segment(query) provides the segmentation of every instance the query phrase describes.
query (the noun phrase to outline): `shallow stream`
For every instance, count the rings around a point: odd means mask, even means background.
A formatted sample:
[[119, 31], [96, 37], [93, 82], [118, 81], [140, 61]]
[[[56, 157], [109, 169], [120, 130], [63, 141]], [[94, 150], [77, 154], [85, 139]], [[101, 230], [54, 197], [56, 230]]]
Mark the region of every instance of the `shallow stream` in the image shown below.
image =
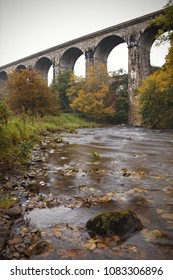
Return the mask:
[[[33, 258], [56, 259], [173, 259], [173, 132], [134, 128], [105, 127], [107, 128], [90, 128], [79, 129], [76, 134], [63, 133], [57, 137], [63, 137], [63, 143], [55, 143], [54, 147], [50, 149], [45, 161], [39, 164], [39, 170], [45, 170], [38, 175], [37, 180], [44, 182], [40, 192], [49, 197], [51, 193], [55, 196], [62, 197], [64, 202], [57, 207], [31, 210], [26, 217], [31, 219], [30, 223], [35, 224], [41, 231], [43, 237], [51, 243], [51, 250], [42, 256], [37, 256]], [[113, 210], [130, 209], [135, 211], [144, 226], [142, 231], [118, 242], [112, 239], [95, 242], [87, 233], [85, 226], [88, 219], [101, 212], [115, 209]]]

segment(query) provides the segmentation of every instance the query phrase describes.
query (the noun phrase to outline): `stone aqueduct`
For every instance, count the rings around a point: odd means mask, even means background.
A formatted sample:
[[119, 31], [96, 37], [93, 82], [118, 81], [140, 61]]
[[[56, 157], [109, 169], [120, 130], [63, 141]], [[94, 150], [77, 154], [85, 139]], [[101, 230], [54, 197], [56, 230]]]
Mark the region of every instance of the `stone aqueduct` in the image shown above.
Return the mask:
[[113, 26], [67, 42], [29, 56], [8, 64], [0, 67], [0, 81], [1, 85], [6, 82], [9, 73], [14, 70], [18, 70], [26, 68], [39, 70], [45, 78], [47, 78], [49, 69], [53, 64], [54, 73], [54, 77], [59, 73], [74, 68], [75, 63], [79, 57], [83, 54], [85, 55], [86, 67], [86, 73], [89, 66], [92, 65], [96, 66], [99, 62], [107, 64], [107, 60], [110, 53], [115, 47], [122, 43], [126, 42], [128, 50], [128, 87], [130, 104], [129, 117], [129, 123], [132, 125], [139, 125], [139, 116], [135, 105], [136, 103], [135, 89], [146, 76], [150, 74], [150, 49], [155, 40], [155, 36], [158, 30], [157, 26], [150, 26], [149, 20], [164, 12], [161, 10], [155, 12], [145, 15], [123, 23]]

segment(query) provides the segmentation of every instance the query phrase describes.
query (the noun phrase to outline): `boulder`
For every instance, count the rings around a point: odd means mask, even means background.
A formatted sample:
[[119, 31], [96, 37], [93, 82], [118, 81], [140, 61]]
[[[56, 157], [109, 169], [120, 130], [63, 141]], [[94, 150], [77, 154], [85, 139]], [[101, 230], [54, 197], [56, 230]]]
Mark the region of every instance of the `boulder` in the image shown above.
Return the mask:
[[5, 245], [10, 233], [10, 228], [9, 227], [5, 227], [5, 225], [2, 229], [0, 226], [0, 253], [2, 251], [5, 246]]
[[39, 255], [48, 251], [50, 247], [50, 244], [46, 241], [42, 239], [38, 240], [33, 244], [28, 247], [25, 251], [25, 253], [27, 256], [34, 255]]
[[22, 207], [20, 205], [16, 205], [6, 210], [6, 214], [11, 218], [17, 218], [21, 216], [22, 211]]
[[33, 183], [29, 183], [28, 186], [29, 191], [37, 193], [39, 193], [40, 189], [40, 185], [37, 183], [35, 182], [31, 182]]
[[143, 226], [140, 220], [134, 212], [130, 210], [124, 210], [120, 211], [112, 211], [101, 213], [87, 221], [86, 227], [89, 232], [93, 234], [94, 233], [98, 235], [106, 236], [110, 236], [117, 235], [121, 237], [126, 236], [132, 233], [134, 233], [143, 229]]

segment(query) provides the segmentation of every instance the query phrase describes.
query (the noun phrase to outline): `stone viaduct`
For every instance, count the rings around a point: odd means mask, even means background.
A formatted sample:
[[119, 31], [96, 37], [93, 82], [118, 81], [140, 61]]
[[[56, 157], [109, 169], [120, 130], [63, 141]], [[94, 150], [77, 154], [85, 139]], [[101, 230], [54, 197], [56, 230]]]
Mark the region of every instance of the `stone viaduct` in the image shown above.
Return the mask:
[[86, 73], [89, 66], [92, 65], [96, 66], [99, 63], [107, 64], [107, 59], [111, 51], [117, 46], [122, 43], [126, 43], [128, 50], [128, 86], [130, 106], [129, 113], [129, 123], [132, 125], [139, 125], [139, 115], [136, 106], [136, 87], [140, 85], [142, 80], [148, 75], [150, 74], [150, 50], [155, 40], [155, 36], [158, 30], [157, 26], [150, 26], [149, 21], [164, 12], [161, 10], [130, 20], [90, 34], [53, 47], [26, 57], [0, 67], [0, 81], [1, 85], [6, 81], [10, 72], [17, 69], [19, 71], [26, 68], [39, 70], [42, 74], [43, 77], [47, 78], [48, 72], [51, 66], [53, 66], [54, 77], [59, 73], [74, 68], [75, 63], [79, 57], [83, 54], [85, 55], [86, 67]]

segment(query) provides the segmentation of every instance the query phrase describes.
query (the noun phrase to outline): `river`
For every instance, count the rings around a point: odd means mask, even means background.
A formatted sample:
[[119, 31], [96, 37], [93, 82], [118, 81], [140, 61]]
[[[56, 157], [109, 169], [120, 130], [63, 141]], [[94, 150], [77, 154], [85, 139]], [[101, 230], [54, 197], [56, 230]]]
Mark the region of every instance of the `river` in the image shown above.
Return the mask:
[[[43, 237], [51, 243], [50, 252], [42, 256], [34, 256], [34, 258], [55, 259], [173, 259], [173, 131], [166, 131], [152, 130], [140, 128], [123, 128], [113, 126], [104, 128], [88, 128], [78, 129], [77, 133], [71, 134], [65, 132], [54, 136], [62, 137], [64, 143], [55, 143], [53, 148], [49, 149], [44, 162], [40, 163], [37, 168], [41, 171], [36, 180], [44, 182], [40, 192], [45, 196], [63, 197], [63, 203], [56, 207], [51, 208], [37, 209], [28, 212], [27, 217], [31, 219], [30, 223], [35, 224], [41, 231]], [[121, 210], [128, 209], [134, 210], [144, 226], [143, 230], [119, 241], [109, 238], [101, 238], [96, 242], [90, 237], [85, 228], [87, 220], [99, 213], [109, 210]], [[47, 141], [52, 141], [51, 137], [47, 137]]]

